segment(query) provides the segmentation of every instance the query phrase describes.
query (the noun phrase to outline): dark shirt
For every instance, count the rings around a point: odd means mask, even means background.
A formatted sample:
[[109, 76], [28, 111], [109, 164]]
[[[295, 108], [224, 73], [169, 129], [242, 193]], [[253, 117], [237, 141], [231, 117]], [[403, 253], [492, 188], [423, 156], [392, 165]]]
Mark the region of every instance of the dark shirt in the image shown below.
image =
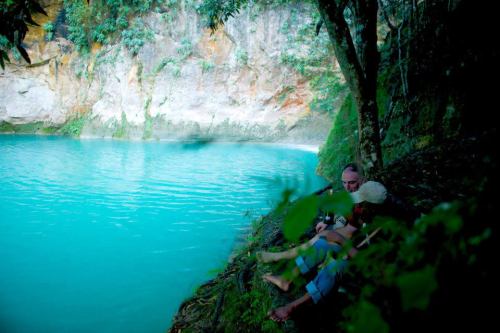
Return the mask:
[[374, 204], [366, 202], [355, 205], [352, 216], [348, 220], [349, 224], [350, 224], [358, 229], [353, 238], [353, 243], [358, 244], [365, 237], [364, 233], [360, 233], [359, 231], [365, 224], [367, 225], [371, 224], [376, 216], [384, 216], [391, 217], [399, 221], [409, 224], [413, 223], [421, 214], [415, 207], [407, 203], [401, 199], [389, 193], [388, 193], [385, 201], [381, 204]]

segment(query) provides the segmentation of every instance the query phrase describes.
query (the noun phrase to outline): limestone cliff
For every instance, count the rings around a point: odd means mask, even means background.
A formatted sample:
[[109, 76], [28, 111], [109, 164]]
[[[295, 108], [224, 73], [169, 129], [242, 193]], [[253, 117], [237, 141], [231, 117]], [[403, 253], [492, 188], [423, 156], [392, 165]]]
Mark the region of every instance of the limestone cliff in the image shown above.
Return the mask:
[[[205, 28], [195, 9], [181, 2], [174, 18], [169, 19], [159, 10], [146, 15], [139, 20], [152, 32], [152, 36], [135, 55], [121, 43], [95, 44], [87, 55], [78, 54], [73, 44], [60, 34], [52, 41], [45, 41], [43, 28], [32, 27], [25, 41], [33, 64], [29, 66], [21, 60], [10, 63], [0, 75], [0, 123], [19, 124], [43, 122], [43, 126], [59, 127], [75, 119], [83, 119], [82, 136], [171, 139], [180, 138], [208, 138], [212, 139], [282, 141], [306, 143], [322, 143], [327, 136], [331, 123], [331, 115], [311, 111], [309, 105], [313, 97], [309, 80], [281, 60], [290, 49], [290, 41], [302, 26], [314, 27], [313, 8], [308, 5], [279, 6], [272, 8], [247, 8], [213, 34]], [[62, 1], [46, 1], [49, 17], [34, 17], [41, 24], [61, 18]], [[315, 41], [290, 51], [307, 56]], [[293, 18], [294, 24], [287, 23]]]

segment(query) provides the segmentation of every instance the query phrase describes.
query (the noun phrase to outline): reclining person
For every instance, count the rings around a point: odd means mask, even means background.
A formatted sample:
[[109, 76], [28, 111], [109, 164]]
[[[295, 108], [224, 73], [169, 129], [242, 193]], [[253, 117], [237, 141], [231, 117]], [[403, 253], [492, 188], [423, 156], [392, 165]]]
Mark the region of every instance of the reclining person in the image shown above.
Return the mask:
[[[350, 193], [356, 206], [347, 226], [333, 231], [325, 230], [306, 243], [290, 250], [277, 253], [260, 252], [260, 259], [265, 262], [270, 262], [285, 259], [295, 259], [296, 266], [289, 275], [264, 275], [263, 279], [274, 284], [284, 291], [288, 290], [294, 278], [301, 274], [305, 274], [323, 263], [325, 264], [313, 280], [306, 285], [306, 293], [298, 299], [284, 306], [270, 311], [269, 316], [277, 322], [287, 320], [296, 308], [311, 301], [317, 303], [333, 289], [338, 283], [347, 266], [348, 260], [356, 254], [360, 246], [367, 242], [367, 240], [362, 241], [356, 248], [351, 248], [347, 256], [341, 258], [331, 259], [341, 251], [346, 239], [351, 238], [353, 234], [365, 222], [369, 223], [370, 216], [364, 215], [360, 203], [365, 202], [376, 204], [377, 208], [392, 207], [396, 202], [393, 196], [389, 195], [383, 185], [377, 182], [369, 181], [359, 187], [358, 191]], [[373, 237], [377, 230], [368, 237]], [[411, 214], [412, 218], [418, 215]]]
[[[359, 225], [355, 220], [361, 215], [360, 206], [355, 206], [351, 217], [346, 218], [342, 216], [336, 216], [334, 219], [335, 225], [330, 225], [324, 222], [319, 222], [315, 228], [317, 235], [304, 244], [295, 248], [280, 253], [264, 252], [258, 252], [257, 256], [260, 261], [266, 263], [286, 259], [293, 259], [297, 257], [299, 253], [306, 250], [316, 243], [322, 238], [325, 238], [328, 243], [336, 243], [342, 245], [346, 240], [351, 238], [353, 233], [358, 229]], [[350, 193], [357, 191], [364, 182], [360, 168], [354, 163], [350, 163], [343, 168], [341, 176], [342, 184], [345, 190]], [[324, 246], [325, 249], [329, 246]]]

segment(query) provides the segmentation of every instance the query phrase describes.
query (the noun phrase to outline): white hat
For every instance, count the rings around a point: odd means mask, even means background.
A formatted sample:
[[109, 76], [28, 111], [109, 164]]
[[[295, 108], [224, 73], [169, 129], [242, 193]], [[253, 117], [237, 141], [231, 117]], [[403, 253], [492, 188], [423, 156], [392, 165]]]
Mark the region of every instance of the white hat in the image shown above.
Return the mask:
[[380, 204], [384, 202], [387, 196], [387, 191], [385, 187], [381, 183], [373, 181], [368, 181], [361, 185], [357, 192], [350, 193], [350, 194], [354, 203], [358, 203], [366, 201], [367, 202], [376, 204]]

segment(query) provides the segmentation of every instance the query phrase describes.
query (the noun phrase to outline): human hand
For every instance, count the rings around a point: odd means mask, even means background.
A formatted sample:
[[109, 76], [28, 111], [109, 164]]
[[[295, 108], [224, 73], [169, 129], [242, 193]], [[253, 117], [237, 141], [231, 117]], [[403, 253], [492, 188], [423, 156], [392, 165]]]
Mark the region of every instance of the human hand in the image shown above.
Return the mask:
[[353, 258], [359, 251], [359, 250], [353, 247], [354, 248], [351, 248], [348, 252], [347, 256], [350, 258]]
[[316, 226], [315, 229], [317, 234], [318, 233], [319, 233], [323, 231], [327, 228], [328, 225], [327, 224], [323, 222], [319, 222]]

